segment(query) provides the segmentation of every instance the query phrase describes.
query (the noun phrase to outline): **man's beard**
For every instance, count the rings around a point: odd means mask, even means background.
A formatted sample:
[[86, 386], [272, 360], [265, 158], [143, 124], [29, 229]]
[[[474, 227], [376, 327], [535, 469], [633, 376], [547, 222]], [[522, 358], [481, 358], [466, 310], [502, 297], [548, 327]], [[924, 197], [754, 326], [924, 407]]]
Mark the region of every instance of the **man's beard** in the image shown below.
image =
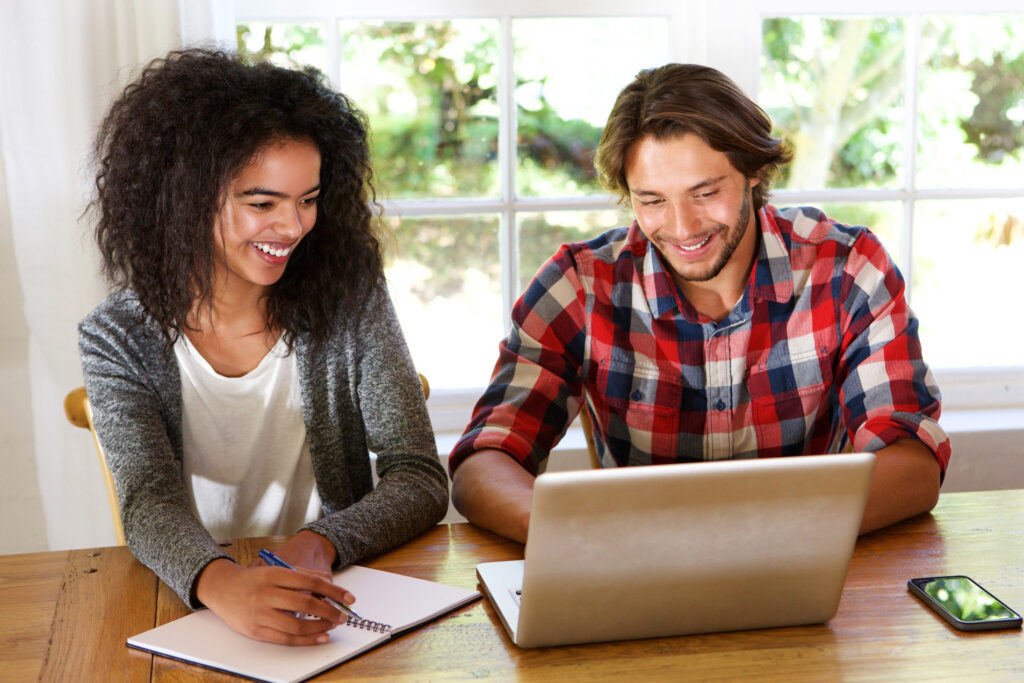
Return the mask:
[[731, 230], [726, 224], [720, 223], [713, 226], [708, 234], [717, 233], [721, 235], [723, 245], [715, 262], [703, 273], [690, 276], [683, 273], [676, 273], [680, 279], [691, 282], [703, 282], [716, 278], [732, 257], [742, 240], [747, 229], [751, 214], [751, 192], [749, 188], [744, 194], [743, 200], [738, 212], [736, 221]]

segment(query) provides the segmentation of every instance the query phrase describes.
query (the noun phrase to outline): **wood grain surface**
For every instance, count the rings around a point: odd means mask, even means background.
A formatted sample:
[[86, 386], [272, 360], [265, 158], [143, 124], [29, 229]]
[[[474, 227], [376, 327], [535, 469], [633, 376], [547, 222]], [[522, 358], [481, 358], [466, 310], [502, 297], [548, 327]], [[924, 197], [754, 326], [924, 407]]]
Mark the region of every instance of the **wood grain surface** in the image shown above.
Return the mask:
[[[865, 536], [858, 541], [837, 615], [828, 624], [523, 651], [512, 644], [485, 598], [317, 676], [318, 681], [349, 680], [708, 680], [852, 681], [865, 680], [1024, 680], [1024, 636], [1020, 630], [969, 633], [954, 630], [906, 591], [906, 580], [920, 576], [967, 573], [1018, 611], [1024, 608], [1024, 490], [942, 494], [936, 511]], [[233, 677], [129, 649], [123, 642], [129, 636], [188, 613], [183, 603], [122, 547], [0, 557], [0, 680], [89, 681], [238, 681]], [[381, 569], [470, 588], [476, 587], [475, 566], [478, 562], [522, 558], [522, 546], [465, 524], [441, 525], [401, 548], [362, 564]], [[251, 561], [259, 547], [278, 548], [285, 538], [243, 539], [226, 548], [242, 563]], [[609, 609], [622, 609], [608, 596]]]

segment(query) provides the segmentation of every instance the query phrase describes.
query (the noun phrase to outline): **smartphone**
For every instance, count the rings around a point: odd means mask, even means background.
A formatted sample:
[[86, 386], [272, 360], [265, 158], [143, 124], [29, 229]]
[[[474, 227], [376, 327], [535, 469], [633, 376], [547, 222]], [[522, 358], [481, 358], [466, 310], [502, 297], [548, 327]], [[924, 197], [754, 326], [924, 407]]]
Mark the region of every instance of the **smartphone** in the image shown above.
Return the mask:
[[1021, 628], [1022, 617], [966, 575], [917, 578], [908, 581], [908, 590], [920, 599], [956, 629], [970, 631], [1015, 628]]

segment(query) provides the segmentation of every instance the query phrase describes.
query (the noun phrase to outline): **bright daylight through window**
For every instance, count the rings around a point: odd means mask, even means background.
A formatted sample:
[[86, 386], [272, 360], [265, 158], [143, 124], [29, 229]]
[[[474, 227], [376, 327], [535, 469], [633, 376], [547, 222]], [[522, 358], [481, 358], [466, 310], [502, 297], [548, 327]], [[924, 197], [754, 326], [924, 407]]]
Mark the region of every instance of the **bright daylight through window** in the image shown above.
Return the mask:
[[[593, 154], [615, 95], [640, 68], [686, 59], [669, 17], [481, 17], [410, 21], [369, 21], [307, 16], [300, 24], [239, 15], [238, 49], [287, 65], [310, 63], [322, 69], [367, 112], [372, 126], [376, 177], [386, 220], [398, 239], [387, 277], [416, 365], [438, 389], [477, 389], [486, 385], [511, 304], [540, 265], [563, 242], [585, 239], [633, 220], [630, 212], [602, 193], [594, 175]], [[775, 16], [761, 10], [759, 73], [731, 73], [739, 82], [757, 86], [757, 98], [797, 153], [777, 183], [774, 203], [818, 205], [839, 221], [872, 227], [907, 278], [911, 304], [920, 319], [925, 356], [934, 368], [1022, 368], [1019, 340], [1024, 337], [1024, 317], [1013, 312], [1024, 255], [1024, 14], [860, 16]], [[975, 353], [983, 331], [984, 353]]]
[[[480, 387], [488, 382], [510, 304], [547, 257], [562, 243], [584, 239], [632, 221], [632, 215], [600, 192], [592, 160], [608, 112], [620, 88], [643, 67], [668, 61], [668, 24], [664, 18], [561, 18], [511, 21], [514, 118], [501, 107], [503, 33], [498, 19], [405, 22], [338, 22], [338, 86], [369, 115], [373, 135], [376, 182], [386, 203], [385, 220], [396, 236], [396, 252], [386, 275], [415, 363], [436, 388]], [[247, 23], [238, 25], [238, 49], [286, 65], [309, 63], [331, 73], [326, 24]], [[590, 45], [614, 42], [631, 47], [625, 59], [622, 53], [594, 53]], [[504, 163], [502, 128], [515, 138], [513, 163]], [[552, 44], [560, 45], [558, 60], [550, 58]], [[503, 256], [502, 243], [511, 245]]]
[[[909, 281], [911, 304], [920, 319], [925, 358], [935, 367], [1020, 365], [1019, 341], [1024, 335], [1024, 316], [1013, 315], [1007, 301], [1021, 290], [1017, 279], [1024, 257], [1024, 15], [942, 17], [775, 18], [764, 20], [760, 101], [773, 118], [778, 129], [795, 147], [795, 158], [777, 185], [779, 199], [810, 197], [838, 220], [868, 225], [877, 233]], [[983, 331], [984, 353], [976, 352]]]

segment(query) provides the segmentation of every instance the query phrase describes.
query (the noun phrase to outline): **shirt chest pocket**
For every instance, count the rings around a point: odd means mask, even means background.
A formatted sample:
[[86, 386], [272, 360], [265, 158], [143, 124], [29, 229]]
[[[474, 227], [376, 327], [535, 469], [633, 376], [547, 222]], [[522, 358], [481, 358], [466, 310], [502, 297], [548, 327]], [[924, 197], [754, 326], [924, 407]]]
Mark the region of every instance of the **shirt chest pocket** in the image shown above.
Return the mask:
[[828, 346], [823, 345], [794, 355], [769, 353], [766, 359], [752, 366], [748, 376], [748, 386], [752, 400], [757, 401], [761, 400], [773, 402], [819, 394], [832, 383], [832, 353]]
[[653, 365], [604, 359], [598, 366], [596, 380], [597, 395], [603, 399], [605, 406], [606, 431], [611, 440], [622, 447], [610, 447], [618, 464], [648, 464], [652, 462], [674, 461], [683, 399], [682, 381], [677, 373], [661, 369]]
[[654, 365], [643, 363], [634, 363], [616, 360], [604, 360], [598, 366], [597, 379], [598, 393], [605, 397], [610, 408], [655, 413], [677, 413], [680, 408], [682, 393], [681, 379], [675, 373], [663, 370]]
[[833, 347], [821, 345], [791, 355], [774, 349], [764, 360], [751, 366], [747, 381], [760, 450], [780, 449], [783, 454], [800, 453], [811, 426], [820, 413], [831, 410], [830, 392], [833, 384], [832, 366], [834, 354]]

